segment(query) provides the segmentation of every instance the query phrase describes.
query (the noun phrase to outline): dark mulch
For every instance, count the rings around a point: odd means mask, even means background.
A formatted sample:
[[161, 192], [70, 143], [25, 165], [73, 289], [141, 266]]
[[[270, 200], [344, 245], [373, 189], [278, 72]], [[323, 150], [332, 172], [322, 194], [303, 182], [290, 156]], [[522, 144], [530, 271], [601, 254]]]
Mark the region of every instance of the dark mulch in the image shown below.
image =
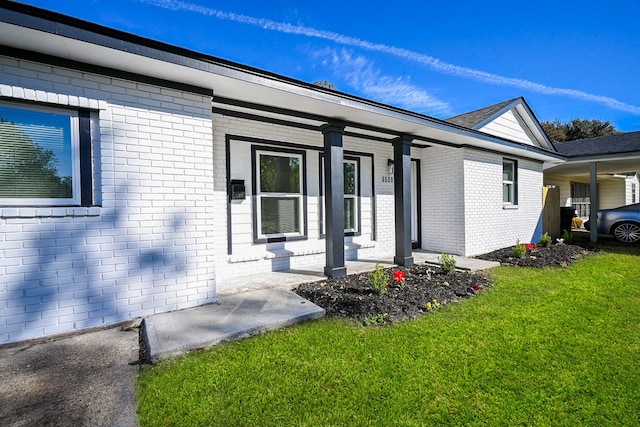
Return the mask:
[[571, 244], [556, 244], [546, 248], [540, 247], [533, 249], [527, 249], [525, 258], [516, 258], [513, 254], [513, 247], [500, 249], [489, 253], [477, 256], [478, 259], [500, 262], [502, 264], [524, 266], [531, 267], [568, 266], [584, 254], [589, 252], [588, 246], [575, 245]]
[[[351, 318], [363, 323], [377, 323], [396, 322], [415, 317], [437, 308], [438, 304], [443, 305], [469, 297], [488, 285], [488, 279], [482, 274], [472, 274], [464, 272], [444, 273], [440, 268], [424, 265], [384, 269], [389, 277], [390, 286], [385, 293], [381, 294], [375, 291], [367, 274], [351, 275], [342, 278], [330, 279], [318, 282], [301, 284], [294, 292], [326, 309], [328, 316]], [[392, 270], [402, 270], [405, 274], [404, 284], [394, 284]]]
[[[473, 273], [457, 271], [450, 273], [446, 273], [438, 267], [422, 264], [408, 267], [385, 268], [389, 285], [385, 293], [379, 294], [374, 288], [369, 278], [369, 274], [354, 274], [341, 278], [333, 278], [299, 285], [294, 291], [301, 296], [324, 308], [329, 316], [351, 319], [364, 324], [393, 323], [416, 317], [437, 309], [443, 305], [469, 298], [483, 291], [491, 283], [484, 272]], [[513, 248], [506, 248], [476, 257], [486, 260], [498, 261], [503, 264], [537, 267], [557, 266], [567, 266], [588, 251], [584, 247], [575, 245], [554, 245], [549, 248], [528, 249], [525, 258], [518, 259], [513, 257]], [[394, 283], [393, 270], [399, 270], [405, 273], [404, 283]]]

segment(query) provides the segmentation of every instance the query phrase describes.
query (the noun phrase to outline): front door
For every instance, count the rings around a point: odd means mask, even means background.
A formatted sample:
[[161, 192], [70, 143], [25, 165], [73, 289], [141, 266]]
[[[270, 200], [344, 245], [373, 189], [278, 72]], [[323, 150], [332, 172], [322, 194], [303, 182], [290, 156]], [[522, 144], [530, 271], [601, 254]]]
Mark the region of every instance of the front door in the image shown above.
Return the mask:
[[420, 171], [420, 160], [416, 159], [412, 159], [411, 164], [411, 230], [412, 248], [416, 249], [421, 247], [421, 198], [420, 196], [421, 192]]

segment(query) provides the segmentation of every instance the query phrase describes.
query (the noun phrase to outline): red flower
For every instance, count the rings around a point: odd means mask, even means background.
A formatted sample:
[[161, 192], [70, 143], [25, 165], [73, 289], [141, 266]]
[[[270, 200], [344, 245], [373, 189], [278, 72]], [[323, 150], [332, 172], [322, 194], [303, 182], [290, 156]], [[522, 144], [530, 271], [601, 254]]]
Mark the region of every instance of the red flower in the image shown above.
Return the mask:
[[404, 281], [405, 277], [405, 272], [398, 270], [394, 270], [393, 273], [394, 279], [396, 283], [400, 283]]
[[528, 249], [537, 249], [537, 244], [533, 243], [527, 243], [529, 244], [525, 244], [525, 248]]

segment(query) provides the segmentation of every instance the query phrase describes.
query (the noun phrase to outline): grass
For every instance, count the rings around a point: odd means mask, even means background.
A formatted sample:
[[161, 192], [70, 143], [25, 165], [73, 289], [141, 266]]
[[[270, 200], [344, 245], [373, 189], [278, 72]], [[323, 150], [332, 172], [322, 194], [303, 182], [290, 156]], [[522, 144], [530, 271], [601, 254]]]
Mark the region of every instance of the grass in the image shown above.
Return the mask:
[[419, 319], [387, 327], [366, 327], [333, 319], [323, 319], [196, 353], [143, 370], [138, 386], [138, 409], [141, 426], [269, 426], [378, 425], [382, 426], [467, 425], [638, 425], [640, 421], [640, 332], [640, 249], [636, 247], [589, 257], [565, 269], [539, 269], [500, 267], [493, 270], [495, 286], [470, 300], [445, 307]]

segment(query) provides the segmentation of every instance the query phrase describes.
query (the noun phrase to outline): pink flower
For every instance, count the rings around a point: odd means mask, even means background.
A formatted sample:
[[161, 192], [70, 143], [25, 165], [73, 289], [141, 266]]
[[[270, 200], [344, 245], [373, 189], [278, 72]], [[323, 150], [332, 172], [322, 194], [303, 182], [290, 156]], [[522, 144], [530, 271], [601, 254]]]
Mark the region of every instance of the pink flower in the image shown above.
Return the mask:
[[404, 281], [405, 277], [405, 272], [398, 270], [394, 270], [393, 273], [394, 279], [396, 283], [401, 283]]

